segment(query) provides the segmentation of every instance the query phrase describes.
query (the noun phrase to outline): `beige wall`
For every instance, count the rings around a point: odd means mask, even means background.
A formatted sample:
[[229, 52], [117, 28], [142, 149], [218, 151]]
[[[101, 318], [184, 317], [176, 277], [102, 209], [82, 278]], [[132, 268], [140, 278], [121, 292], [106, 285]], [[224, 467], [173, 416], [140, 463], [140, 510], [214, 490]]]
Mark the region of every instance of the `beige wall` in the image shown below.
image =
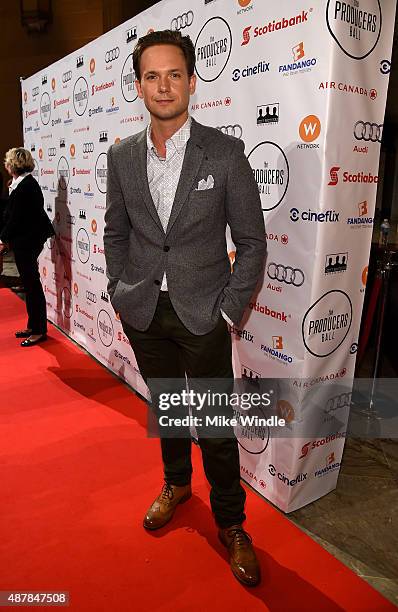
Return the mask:
[[[1, 3], [0, 12], [1, 35], [0, 40], [0, 88], [1, 94], [0, 111], [3, 119], [0, 134], [0, 160], [2, 161], [4, 152], [14, 146], [21, 146], [23, 141], [21, 111], [20, 76], [29, 76], [77, 49], [103, 33], [103, 0], [53, 0], [53, 21], [46, 33], [30, 36], [21, 24], [19, 0], [13, 2]], [[1, 162], [1, 169], [5, 177], [5, 171]]]

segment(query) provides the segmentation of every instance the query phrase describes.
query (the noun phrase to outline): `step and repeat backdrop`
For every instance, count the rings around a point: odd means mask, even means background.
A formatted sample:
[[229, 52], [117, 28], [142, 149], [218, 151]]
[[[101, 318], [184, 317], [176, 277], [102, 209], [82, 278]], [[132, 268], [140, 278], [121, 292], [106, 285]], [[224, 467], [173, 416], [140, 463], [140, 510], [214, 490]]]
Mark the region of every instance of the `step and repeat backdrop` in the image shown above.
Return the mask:
[[[291, 512], [335, 488], [343, 452], [350, 397], [348, 383], [338, 393], [330, 382], [349, 381], [354, 370], [374, 216], [380, 148], [389, 75], [395, 12], [395, 0], [322, 0], [294, 3], [287, 0], [272, 3], [259, 0], [201, 0], [190, 5], [180, 0], [165, 0], [77, 51], [21, 82], [25, 147], [31, 150], [36, 162], [34, 174], [43, 191], [47, 211], [57, 235], [47, 243], [39, 261], [49, 317], [86, 350], [143, 395], [148, 394], [131, 349], [108, 298], [103, 242], [108, 147], [113, 143], [145, 128], [149, 116], [137, 94], [131, 54], [138, 38], [152, 30], [174, 28], [191, 37], [196, 49], [197, 92], [190, 100], [190, 114], [197, 120], [243, 140], [258, 185], [266, 224], [268, 253], [264, 277], [240, 327], [232, 326], [235, 374], [254, 390], [267, 378], [273, 392], [272, 411], [287, 421], [285, 432], [270, 428], [242, 427], [239, 432], [242, 478], [283, 510]], [[228, 235], [228, 251], [233, 268], [235, 247]], [[308, 423], [319, 424], [319, 430], [309, 431]]]

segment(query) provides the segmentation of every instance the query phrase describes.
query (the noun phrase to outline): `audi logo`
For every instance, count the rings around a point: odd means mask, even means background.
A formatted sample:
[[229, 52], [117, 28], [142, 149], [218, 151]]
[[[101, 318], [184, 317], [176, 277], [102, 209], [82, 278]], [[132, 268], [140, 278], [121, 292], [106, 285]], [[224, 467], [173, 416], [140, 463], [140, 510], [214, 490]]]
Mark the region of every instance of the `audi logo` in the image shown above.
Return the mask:
[[70, 70], [64, 73], [63, 73], [62, 77], [62, 81], [64, 84], [71, 80], [72, 78], [72, 71]]
[[86, 299], [94, 303], [98, 302], [97, 301], [97, 299], [96, 294], [88, 290], [86, 290]]
[[329, 413], [333, 412], [341, 408], [349, 407], [351, 404], [351, 399], [352, 393], [348, 392], [346, 393], [342, 393], [333, 397], [328, 399], [324, 412]]
[[92, 142], [86, 142], [88, 143], [83, 143], [83, 154], [93, 153], [94, 151], [94, 143]]
[[215, 129], [217, 129], [223, 133], [231, 136], [235, 136], [237, 138], [241, 138], [242, 136], [243, 131], [241, 126], [237, 124], [234, 125], [220, 126], [219, 126]]
[[48, 149], [48, 157], [54, 157], [56, 154], [56, 148], [54, 147], [52, 147]]
[[105, 62], [108, 63], [109, 63], [119, 58], [120, 54], [120, 48], [118, 47], [112, 49], [107, 51], [105, 54]]
[[379, 124], [367, 122], [357, 121], [354, 127], [354, 135], [357, 140], [361, 140], [381, 143], [382, 139], [383, 124], [379, 125]]
[[294, 268], [290, 266], [286, 266], [272, 262], [268, 264], [267, 273], [271, 280], [277, 280], [286, 284], [296, 286], [294, 287], [299, 287], [303, 285], [305, 278], [304, 273], [299, 269]]
[[183, 14], [176, 17], [171, 21], [171, 29], [174, 30], [180, 30], [192, 25], [194, 17], [194, 13], [191, 10], [186, 13], [183, 13]]

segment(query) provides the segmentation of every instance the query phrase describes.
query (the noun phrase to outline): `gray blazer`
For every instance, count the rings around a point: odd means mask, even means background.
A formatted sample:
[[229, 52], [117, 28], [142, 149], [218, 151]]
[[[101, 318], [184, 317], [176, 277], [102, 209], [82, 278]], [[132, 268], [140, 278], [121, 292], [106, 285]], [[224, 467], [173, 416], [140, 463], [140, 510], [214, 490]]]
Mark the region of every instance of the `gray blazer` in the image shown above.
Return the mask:
[[[147, 158], [146, 129], [111, 146], [108, 153], [107, 191], [104, 238], [109, 293], [113, 307], [127, 323], [137, 330], [146, 331], [154, 316], [164, 271], [166, 272], [169, 295], [176, 312], [186, 328], [196, 335], [203, 335], [216, 327], [221, 308], [235, 324], [239, 323], [263, 269], [266, 250], [265, 231], [258, 188], [244, 151], [243, 142], [192, 120], [191, 135], [187, 145], [179, 182], [166, 233], [163, 229], [151, 196], [147, 179]], [[236, 256], [232, 275], [227, 252], [225, 232], [228, 222], [236, 249]], [[199, 181], [210, 175], [214, 177], [213, 189], [197, 190]]]

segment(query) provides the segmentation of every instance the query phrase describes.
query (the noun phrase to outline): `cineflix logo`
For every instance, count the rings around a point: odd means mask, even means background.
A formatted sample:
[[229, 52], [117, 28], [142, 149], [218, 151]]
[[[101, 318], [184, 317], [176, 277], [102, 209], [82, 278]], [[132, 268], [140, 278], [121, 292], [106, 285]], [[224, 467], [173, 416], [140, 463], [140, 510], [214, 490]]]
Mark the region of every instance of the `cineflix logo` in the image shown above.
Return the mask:
[[232, 79], [235, 83], [241, 79], [239, 78], [245, 78], [254, 76], [258, 75], [262, 75], [270, 71], [270, 62], [262, 60], [256, 64], [252, 66], [246, 66], [244, 69], [236, 68], [232, 71]]
[[300, 220], [306, 222], [325, 223], [334, 223], [339, 221], [339, 217], [340, 213], [333, 210], [328, 210], [324, 212], [317, 212], [310, 209], [304, 211], [300, 211], [296, 208], [292, 208], [290, 211], [290, 221], [296, 222]]

